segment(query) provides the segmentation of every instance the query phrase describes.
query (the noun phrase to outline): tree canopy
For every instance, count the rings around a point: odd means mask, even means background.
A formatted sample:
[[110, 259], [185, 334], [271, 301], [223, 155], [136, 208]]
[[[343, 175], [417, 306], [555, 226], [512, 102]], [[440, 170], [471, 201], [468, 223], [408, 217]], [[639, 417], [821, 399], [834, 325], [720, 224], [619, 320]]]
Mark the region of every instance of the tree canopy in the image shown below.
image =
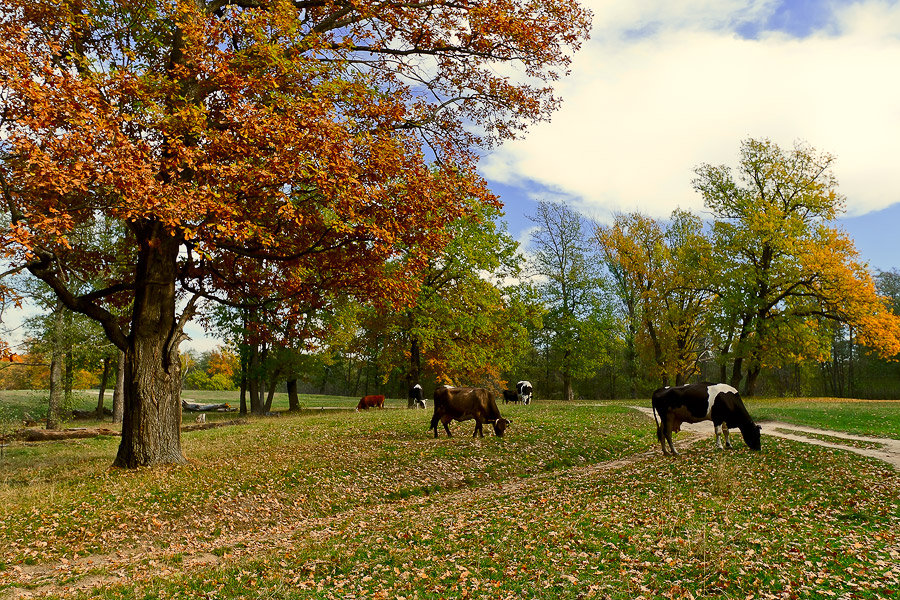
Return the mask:
[[607, 300], [601, 271], [589, 239], [585, 232], [582, 216], [578, 212], [564, 204], [542, 201], [538, 204], [535, 214], [529, 217], [538, 226], [532, 233], [533, 254], [530, 267], [539, 296], [545, 306], [542, 327], [537, 336], [537, 345], [542, 346], [547, 362], [561, 376], [564, 399], [570, 400], [574, 398], [573, 378], [589, 375], [600, 365], [608, 361], [605, 342], [613, 328], [611, 320], [612, 312]]
[[[67, 307], [100, 322], [110, 340], [126, 353], [125, 418], [117, 465], [132, 466], [184, 461], [178, 436], [180, 369], [177, 348], [200, 297], [237, 306], [252, 298], [255, 306], [271, 313], [270, 323], [309, 323], [305, 315], [328, 305], [334, 290], [401, 303], [413, 292], [408, 279], [449, 236], [444, 226], [467, 213], [470, 202], [497, 203], [475, 171], [476, 150], [520, 134], [531, 122], [548, 118], [558, 101], [548, 84], [566, 72], [572, 52], [586, 36], [591, 15], [572, 0], [433, 1], [412, 3], [381, 0], [344, 1], [168, 0], [135, 3], [10, 0], [0, 15], [0, 180], [7, 223], [0, 237], [0, 249], [13, 269], [25, 269], [48, 284]], [[504, 77], [498, 64], [518, 63], [525, 81]], [[121, 234], [109, 241], [74, 233], [110, 228]], [[126, 319], [118, 319], [112, 307], [127, 307]], [[71, 287], [74, 282], [90, 282], [87, 291]]]
[[713, 227], [713, 248], [719, 269], [717, 278], [724, 344], [734, 361], [731, 384], [737, 387], [747, 369], [746, 391], [752, 395], [759, 370], [802, 357], [822, 357], [827, 351], [827, 337], [820, 334], [818, 324], [823, 319], [852, 324], [859, 339], [884, 357], [900, 354], [900, 320], [890, 312], [886, 299], [876, 294], [875, 283], [847, 235], [832, 225], [845, 204], [832, 169], [835, 158], [799, 142], [791, 151], [784, 151], [771, 141], [750, 139], [743, 141], [737, 181], [728, 166], [700, 165], [694, 185], [716, 217]]

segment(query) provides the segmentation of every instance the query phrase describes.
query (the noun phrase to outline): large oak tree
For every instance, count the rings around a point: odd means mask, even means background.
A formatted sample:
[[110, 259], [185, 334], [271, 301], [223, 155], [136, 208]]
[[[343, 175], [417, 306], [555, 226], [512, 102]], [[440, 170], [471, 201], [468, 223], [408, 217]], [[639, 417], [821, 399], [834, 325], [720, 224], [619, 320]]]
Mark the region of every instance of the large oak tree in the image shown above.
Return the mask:
[[[127, 467], [181, 462], [178, 346], [200, 298], [239, 306], [251, 297], [255, 308], [273, 313], [265, 322], [304, 322], [303, 315], [327, 306], [332, 290], [353, 290], [357, 295], [402, 300], [410, 291], [405, 274], [422, 266], [414, 251], [401, 262], [397, 249], [421, 248], [423, 257], [447, 242], [444, 225], [467, 213], [469, 199], [495, 203], [475, 170], [474, 150], [519, 134], [530, 122], [547, 118], [558, 102], [547, 83], [565, 73], [571, 52], [586, 35], [590, 16], [573, 0], [422, 0], [168, 0], [119, 3], [100, 0], [5, 0], [0, 17], [0, 177], [6, 221], [0, 247], [11, 269], [24, 267], [51, 287], [65, 306], [100, 322], [110, 340], [125, 353], [125, 410], [122, 441], [114, 464]], [[96, 243], [72, 233], [107, 222], [119, 225], [124, 233], [112, 243]], [[506, 62], [518, 64], [519, 82], [502, 75]], [[113, 316], [127, 306], [125, 321]]]
[[746, 139], [742, 144], [737, 178], [727, 166], [700, 165], [693, 184], [717, 219], [713, 226], [715, 259], [720, 268], [717, 280], [724, 343], [733, 362], [731, 384], [737, 387], [746, 374], [745, 392], [752, 396], [761, 368], [776, 367], [799, 358], [823, 358], [828, 349], [828, 337], [820, 335], [818, 324], [824, 319], [852, 325], [859, 341], [886, 358], [900, 353], [900, 319], [891, 313], [885, 298], [877, 294], [873, 277], [860, 261], [852, 240], [832, 223], [845, 204], [832, 169], [835, 158], [801, 143], [786, 152], [769, 140]]

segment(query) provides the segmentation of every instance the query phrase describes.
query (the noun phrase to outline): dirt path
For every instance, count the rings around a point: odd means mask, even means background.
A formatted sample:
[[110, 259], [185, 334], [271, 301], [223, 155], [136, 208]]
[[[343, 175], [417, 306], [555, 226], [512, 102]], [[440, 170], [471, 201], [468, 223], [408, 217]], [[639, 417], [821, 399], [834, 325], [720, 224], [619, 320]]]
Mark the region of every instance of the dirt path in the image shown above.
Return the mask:
[[[888, 463], [900, 472], [900, 440], [862, 436], [840, 432], [796, 425], [774, 421], [761, 422], [763, 435], [778, 437], [825, 447], [849, 451], [861, 455], [878, 459]], [[681, 429], [703, 437], [711, 437], [715, 434], [711, 422], [703, 422], [695, 424], [683, 423]], [[650, 408], [633, 406], [632, 407], [653, 419], [653, 414]]]

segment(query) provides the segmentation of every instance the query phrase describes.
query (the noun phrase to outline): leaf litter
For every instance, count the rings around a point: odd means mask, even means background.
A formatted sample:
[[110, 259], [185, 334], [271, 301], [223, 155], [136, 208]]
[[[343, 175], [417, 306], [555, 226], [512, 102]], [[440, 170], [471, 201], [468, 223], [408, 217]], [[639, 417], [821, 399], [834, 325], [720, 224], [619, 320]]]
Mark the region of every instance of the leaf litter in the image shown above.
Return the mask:
[[[722, 453], [681, 440], [686, 457], [664, 460], [650, 435], [625, 436], [618, 441], [624, 458], [599, 460], [610, 448], [580, 449], [590, 457], [585, 465], [546, 470], [563, 453], [549, 454], [548, 448], [578, 447], [590, 427], [579, 421], [569, 423], [573, 432], [552, 440], [535, 422], [524, 421], [519, 440], [471, 440], [462, 429], [453, 440], [417, 439], [381, 429], [402, 425], [395, 419], [368, 419], [318, 437], [318, 443], [287, 442], [284, 449], [263, 443], [274, 464], [260, 479], [223, 478], [208, 490], [203, 514], [167, 510], [163, 498], [148, 485], [118, 507], [152, 516], [146, 532], [133, 517], [96, 534], [110, 545], [118, 532], [133, 545], [119, 553], [57, 557], [39, 546], [41, 561], [0, 572], [1, 597], [132, 597], [124, 590], [163, 591], [151, 597], [242, 597], [248, 585], [271, 597], [371, 598], [512, 597], [630, 598], [751, 597], [889, 597], [898, 587], [900, 553], [897, 474], [864, 459], [847, 460], [843, 454], [776, 439], [761, 453]], [[213, 469], [194, 466], [210, 475], [241, 468], [241, 456]], [[623, 416], [595, 410], [594, 419], [605, 428]], [[311, 452], [292, 466], [287, 456], [301, 449]], [[166, 542], [140, 551], [141, 543], [163, 536]], [[624, 428], [647, 426], [627, 419]], [[72, 547], [71, 531], [60, 540]]]

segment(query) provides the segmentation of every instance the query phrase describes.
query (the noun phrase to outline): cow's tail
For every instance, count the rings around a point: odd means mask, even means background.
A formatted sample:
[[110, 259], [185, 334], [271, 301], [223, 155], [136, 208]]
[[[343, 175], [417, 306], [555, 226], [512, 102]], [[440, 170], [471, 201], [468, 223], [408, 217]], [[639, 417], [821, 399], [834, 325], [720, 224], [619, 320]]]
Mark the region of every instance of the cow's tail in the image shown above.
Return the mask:
[[657, 412], [655, 404], [652, 404], [652, 409], [655, 421], [657, 425], [657, 435], [658, 441], [662, 442], [663, 437], [663, 433], [660, 420], [657, 415]]

